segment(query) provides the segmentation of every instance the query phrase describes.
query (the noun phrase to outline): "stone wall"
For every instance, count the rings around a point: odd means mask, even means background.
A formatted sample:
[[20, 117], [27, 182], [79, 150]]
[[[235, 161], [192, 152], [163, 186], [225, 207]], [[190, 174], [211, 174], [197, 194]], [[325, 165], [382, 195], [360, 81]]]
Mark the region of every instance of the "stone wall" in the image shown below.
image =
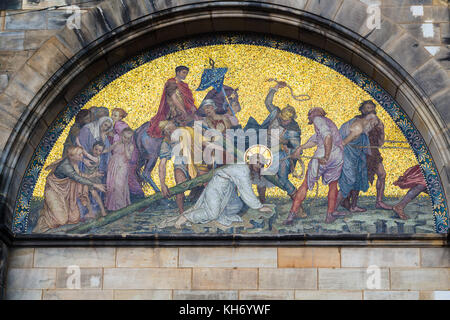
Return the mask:
[[[124, 248], [20, 248], [11, 250], [7, 286], [7, 299], [182, 299], [366, 299], [450, 299], [450, 251], [446, 248], [346, 248], [339, 247], [289, 248], [227, 248], [223, 247], [201, 248]], [[80, 289], [68, 289], [72, 284], [73, 266], [80, 267]], [[378, 266], [380, 276], [378, 289], [368, 289], [374, 283], [368, 278], [375, 273], [369, 266]]]

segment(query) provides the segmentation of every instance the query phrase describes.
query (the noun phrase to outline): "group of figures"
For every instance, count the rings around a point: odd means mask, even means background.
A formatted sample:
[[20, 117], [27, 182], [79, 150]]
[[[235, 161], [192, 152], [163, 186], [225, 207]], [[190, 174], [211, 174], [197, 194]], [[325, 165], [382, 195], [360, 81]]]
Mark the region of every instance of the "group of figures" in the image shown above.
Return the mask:
[[[168, 219], [159, 227], [174, 226], [178, 228], [188, 223], [206, 223], [214, 221], [226, 226], [243, 220], [240, 215], [244, 206], [264, 212], [272, 211], [271, 207], [266, 205], [266, 188], [275, 186], [260, 174], [267, 164], [265, 157], [258, 153], [252, 155], [247, 163], [231, 163], [218, 166], [193, 161], [196, 147], [205, 148], [205, 142], [194, 135], [194, 122], [201, 121], [203, 128], [213, 129], [226, 137], [228, 129], [242, 129], [236, 115], [241, 110], [237, 90], [227, 86], [209, 91], [197, 109], [191, 88], [184, 82], [190, 69], [179, 65], [175, 70], [175, 76], [166, 82], [157, 113], [152, 119], [133, 131], [125, 121], [127, 114], [123, 109], [116, 108], [111, 111], [103, 107], [92, 107], [79, 112], [64, 144], [63, 157], [49, 166], [50, 173], [47, 177], [44, 194], [44, 204], [33, 232], [41, 233], [66, 224], [73, 224], [125, 208], [135, 199], [144, 198], [143, 183], [148, 183], [157, 192], [161, 192], [167, 199], [173, 195], [166, 184], [166, 172], [168, 160], [172, 158], [176, 144], [190, 142], [182, 148], [189, 151], [174, 161], [174, 177], [177, 185], [215, 170], [211, 180], [192, 189], [190, 197], [196, 199], [195, 206], [184, 211], [185, 197], [184, 192], [175, 193], [176, 203], [180, 215], [174, 219]], [[359, 108], [360, 114], [342, 125], [339, 130], [321, 107], [311, 108], [307, 114], [308, 124], [313, 125], [316, 132], [306, 143], [302, 144], [296, 109], [289, 105], [281, 109], [273, 104], [275, 94], [288, 84], [278, 80], [276, 85], [269, 90], [265, 102], [269, 115], [261, 125], [252, 116], [242, 130], [277, 129], [281, 132], [278, 145], [273, 157], [277, 159], [276, 186], [284, 190], [293, 201], [289, 214], [284, 223], [288, 225], [294, 224], [297, 218], [305, 218], [306, 214], [302, 208], [308, 190], [312, 190], [321, 177], [324, 184], [329, 186], [326, 223], [330, 223], [351, 212], [365, 212], [358, 205], [358, 196], [361, 191], [366, 192], [377, 176], [376, 187], [376, 208], [394, 211], [400, 219], [409, 219], [403, 210], [408, 203], [422, 192], [427, 192], [426, 185], [419, 166], [411, 167], [394, 183], [401, 188], [410, 189], [404, 198], [393, 207], [383, 202], [386, 176], [380, 151], [385, 141], [384, 125], [376, 114], [376, 104], [369, 100], [362, 102]], [[305, 158], [311, 158], [303, 183], [297, 190], [288, 177], [294, 172], [296, 162]], [[190, 135], [192, 139], [174, 140], [172, 135], [178, 129], [182, 129]], [[160, 190], [152, 179], [151, 173], [159, 158], [159, 170]], [[314, 157], [303, 156], [303, 150], [316, 147]], [[257, 184], [258, 196], [253, 191], [252, 184]], [[340, 205], [347, 210], [338, 211]]]

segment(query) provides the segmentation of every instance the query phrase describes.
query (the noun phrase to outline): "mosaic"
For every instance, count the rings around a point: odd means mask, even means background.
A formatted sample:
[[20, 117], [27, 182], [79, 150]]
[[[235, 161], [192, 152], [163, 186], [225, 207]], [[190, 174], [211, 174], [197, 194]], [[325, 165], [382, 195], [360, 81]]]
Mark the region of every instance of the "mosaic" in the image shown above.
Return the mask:
[[364, 233], [401, 234], [446, 233], [448, 229], [448, 211], [438, 174], [424, 141], [409, 119], [390, 96], [375, 82], [353, 67], [322, 51], [284, 39], [245, 34], [232, 34], [198, 38], [164, 45], [117, 65], [88, 85], [56, 119], [37, 148], [23, 178], [16, 206], [13, 228], [16, 233], [57, 234], [215, 234], [220, 233], [243, 234], [359, 234]]

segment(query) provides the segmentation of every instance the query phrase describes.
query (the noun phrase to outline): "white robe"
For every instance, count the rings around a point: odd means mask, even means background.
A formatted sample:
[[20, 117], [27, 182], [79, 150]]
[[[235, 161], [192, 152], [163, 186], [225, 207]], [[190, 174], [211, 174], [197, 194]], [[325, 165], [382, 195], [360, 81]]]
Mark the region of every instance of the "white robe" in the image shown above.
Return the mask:
[[[250, 176], [250, 170], [247, 164], [234, 164], [218, 169], [200, 196], [195, 205], [184, 213], [185, 217], [192, 223], [207, 223], [215, 220], [223, 225], [228, 226], [235, 222], [241, 222], [242, 218], [238, 214], [243, 206], [243, 202], [249, 207], [253, 209], [259, 209], [263, 206], [256, 196], [253, 192]], [[240, 198], [236, 194], [239, 190]]]

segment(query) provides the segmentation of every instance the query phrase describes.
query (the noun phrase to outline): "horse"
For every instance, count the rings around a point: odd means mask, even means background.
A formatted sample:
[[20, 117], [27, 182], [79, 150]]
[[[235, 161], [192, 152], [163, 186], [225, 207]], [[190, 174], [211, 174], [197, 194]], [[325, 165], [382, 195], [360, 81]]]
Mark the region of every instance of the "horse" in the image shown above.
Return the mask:
[[[160, 192], [160, 190], [152, 179], [151, 174], [158, 159], [163, 138], [158, 138], [150, 137], [147, 133], [149, 127], [150, 121], [143, 123], [135, 132], [134, 138], [138, 152], [137, 174], [144, 183], [148, 183], [155, 192]], [[239, 112], [241, 108], [238, 95], [238, 88], [234, 89], [225, 85], [223, 87], [227, 97], [226, 99], [223, 91], [218, 92], [214, 89], [211, 89], [207, 94], [204, 99], [213, 99], [220, 113], [226, 113], [230, 104], [232, 105], [235, 113]]]

